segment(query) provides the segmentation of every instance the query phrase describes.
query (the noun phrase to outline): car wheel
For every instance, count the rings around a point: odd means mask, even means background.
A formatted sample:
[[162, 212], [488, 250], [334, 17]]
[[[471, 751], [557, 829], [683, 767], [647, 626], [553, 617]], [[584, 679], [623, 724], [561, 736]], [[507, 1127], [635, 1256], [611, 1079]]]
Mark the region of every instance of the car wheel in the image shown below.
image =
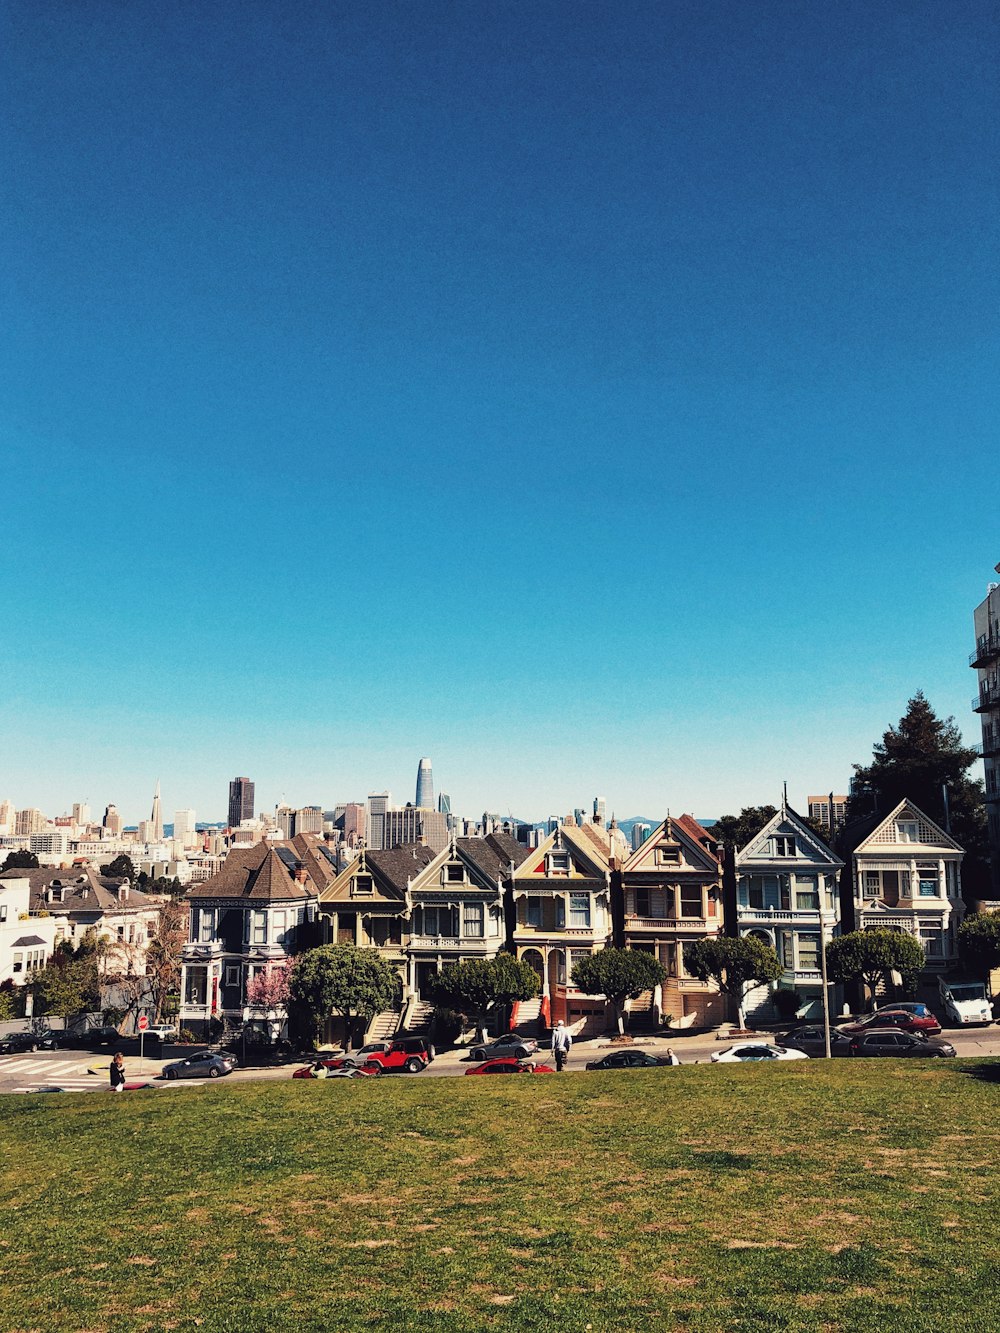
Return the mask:
[[176, 1069], [168, 1069], [165, 1073], [166, 1080], [178, 1080], [179, 1074]]
[[414, 1073], [420, 1072], [422, 1065], [420, 1061], [416, 1059], [411, 1059], [407, 1061], [406, 1066], [407, 1072]]
[[217, 1068], [213, 1067], [209, 1070], [209, 1078], [218, 1078], [220, 1072]]
[[479, 1048], [475, 1048], [470, 1053], [470, 1060], [474, 1062], [482, 1062], [486, 1060], [486, 1052]]

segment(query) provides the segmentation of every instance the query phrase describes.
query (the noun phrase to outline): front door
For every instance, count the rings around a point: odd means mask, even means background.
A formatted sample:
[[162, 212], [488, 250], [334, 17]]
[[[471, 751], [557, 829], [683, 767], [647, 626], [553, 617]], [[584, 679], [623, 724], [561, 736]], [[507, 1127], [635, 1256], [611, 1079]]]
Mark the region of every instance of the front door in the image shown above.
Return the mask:
[[430, 979], [438, 974], [438, 968], [435, 962], [418, 962], [416, 968], [416, 982], [418, 995], [423, 1001], [430, 998], [427, 989], [427, 985]]

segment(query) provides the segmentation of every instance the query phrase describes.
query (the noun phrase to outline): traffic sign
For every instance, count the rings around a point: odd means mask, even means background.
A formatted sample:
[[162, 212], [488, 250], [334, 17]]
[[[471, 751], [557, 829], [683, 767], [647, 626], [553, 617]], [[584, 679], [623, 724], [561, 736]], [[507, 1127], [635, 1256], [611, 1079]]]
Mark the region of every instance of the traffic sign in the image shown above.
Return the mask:
[[141, 1015], [138, 1019], [138, 1029], [141, 1033], [148, 1029], [149, 1022], [148, 1015]]

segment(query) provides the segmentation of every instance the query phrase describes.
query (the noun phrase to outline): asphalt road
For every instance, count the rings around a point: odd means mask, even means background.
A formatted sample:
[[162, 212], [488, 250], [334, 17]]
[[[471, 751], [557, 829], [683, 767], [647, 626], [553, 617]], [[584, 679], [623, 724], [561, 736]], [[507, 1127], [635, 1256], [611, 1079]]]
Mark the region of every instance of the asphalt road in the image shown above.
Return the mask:
[[[0, 1056], [0, 1094], [32, 1092], [44, 1085], [54, 1085], [69, 1091], [107, 1091], [109, 1053], [54, 1051]], [[730, 1042], [716, 1040], [710, 1033], [692, 1037], [678, 1036], [637, 1039], [636, 1045], [658, 1055], [670, 1047], [683, 1063], [708, 1063], [713, 1052], [725, 1048]], [[1000, 1025], [987, 1028], [945, 1029], [941, 1035], [956, 1046], [960, 1057], [1000, 1056]], [[475, 1067], [460, 1050], [445, 1051], [421, 1074], [420, 1078], [460, 1076]], [[581, 1072], [588, 1061], [601, 1058], [611, 1048], [604, 1038], [575, 1044], [566, 1066], [567, 1072]], [[276, 1068], [236, 1070], [228, 1079], [239, 1082], [290, 1078], [296, 1063]], [[125, 1059], [128, 1079], [154, 1079], [166, 1061], [146, 1056], [141, 1064], [137, 1055]], [[166, 1091], [209, 1081], [201, 1079], [174, 1083], [156, 1082], [155, 1086]], [[537, 1063], [554, 1064], [549, 1051], [543, 1048], [531, 1058]]]

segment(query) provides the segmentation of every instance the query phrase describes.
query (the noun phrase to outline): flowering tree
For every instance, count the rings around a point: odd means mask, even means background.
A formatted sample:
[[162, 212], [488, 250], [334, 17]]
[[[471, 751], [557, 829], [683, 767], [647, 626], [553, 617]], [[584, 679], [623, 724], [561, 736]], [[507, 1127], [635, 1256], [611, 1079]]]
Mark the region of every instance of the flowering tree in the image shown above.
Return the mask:
[[269, 964], [248, 981], [246, 989], [246, 1002], [248, 1009], [258, 1014], [267, 1022], [271, 1039], [276, 1040], [287, 1017], [287, 1008], [290, 996], [289, 982], [293, 960], [288, 959], [280, 963]]

